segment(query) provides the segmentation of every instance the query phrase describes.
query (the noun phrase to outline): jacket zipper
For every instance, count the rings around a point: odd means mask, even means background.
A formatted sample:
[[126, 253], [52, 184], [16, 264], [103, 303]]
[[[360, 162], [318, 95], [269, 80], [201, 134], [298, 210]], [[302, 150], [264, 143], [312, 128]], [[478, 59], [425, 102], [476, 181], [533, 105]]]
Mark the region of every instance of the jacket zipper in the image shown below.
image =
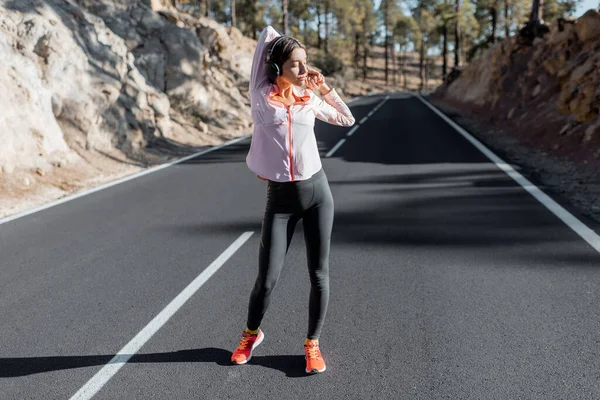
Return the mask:
[[291, 105], [287, 107], [288, 115], [288, 126], [289, 148], [289, 154], [290, 170], [291, 180], [293, 183], [294, 179], [294, 175], [293, 156], [293, 148], [292, 127], [292, 122]]

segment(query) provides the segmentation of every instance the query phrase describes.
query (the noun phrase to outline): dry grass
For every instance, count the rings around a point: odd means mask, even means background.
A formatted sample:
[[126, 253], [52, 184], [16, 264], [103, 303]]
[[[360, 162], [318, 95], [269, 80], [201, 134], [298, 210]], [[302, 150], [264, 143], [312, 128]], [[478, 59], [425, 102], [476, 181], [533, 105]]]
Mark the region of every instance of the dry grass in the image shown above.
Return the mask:
[[[381, 92], [412, 91], [419, 91], [421, 84], [419, 73], [419, 54], [414, 52], [408, 52], [404, 54], [396, 53], [397, 61], [395, 67], [390, 60], [388, 76], [388, 83], [385, 79], [385, 49], [377, 46], [372, 48], [367, 61], [367, 80], [362, 79], [362, 63], [357, 71], [352, 65], [352, 55], [346, 52], [339, 56], [347, 67], [342, 73], [332, 77], [335, 85], [341, 88], [346, 97], [353, 97]], [[424, 84], [422, 90], [426, 92], [434, 89], [441, 84], [441, 58], [437, 57], [433, 60], [435, 64], [430, 73], [430, 77]], [[314, 49], [309, 49], [309, 58], [319, 52]], [[402, 74], [401, 65], [404, 56], [404, 74]], [[338, 54], [334, 49], [333, 53]]]

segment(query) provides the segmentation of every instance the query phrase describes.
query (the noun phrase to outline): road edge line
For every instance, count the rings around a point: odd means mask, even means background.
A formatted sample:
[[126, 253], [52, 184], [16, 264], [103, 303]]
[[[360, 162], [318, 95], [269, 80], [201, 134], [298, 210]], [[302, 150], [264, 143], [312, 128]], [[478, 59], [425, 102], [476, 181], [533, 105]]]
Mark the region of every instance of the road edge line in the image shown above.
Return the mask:
[[76, 199], [138, 178], [161, 170], [186, 161], [193, 158], [209, 153], [250, 138], [252, 134], [249, 134], [212, 147], [182, 158], [165, 163], [118, 179], [84, 191], [70, 195], [64, 197], [46, 204], [5, 217], [0, 219], [0, 225], [10, 222], [15, 220], [50, 208]]
[[591, 229], [554, 200], [503, 160], [490, 150], [481, 142], [452, 120], [428, 101], [423, 98], [419, 93], [415, 96], [438, 115], [503, 171], [528, 192], [551, 212], [562, 221], [598, 252], [600, 253], [600, 236]]

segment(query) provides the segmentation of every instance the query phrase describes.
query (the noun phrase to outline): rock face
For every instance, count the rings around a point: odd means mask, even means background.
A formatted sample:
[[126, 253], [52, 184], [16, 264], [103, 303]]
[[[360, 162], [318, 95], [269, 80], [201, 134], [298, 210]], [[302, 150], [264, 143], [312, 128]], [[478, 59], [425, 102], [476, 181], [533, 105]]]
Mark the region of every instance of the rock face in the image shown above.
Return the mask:
[[491, 121], [510, 120], [526, 141], [581, 159], [599, 158], [600, 136], [598, 132], [600, 124], [600, 15], [597, 10], [590, 10], [577, 20], [558, 20], [543, 39], [536, 39], [532, 46], [520, 46], [514, 38], [498, 43], [485, 54], [472, 62], [464, 69], [460, 77], [449, 85], [440, 87], [434, 96], [459, 104], [476, 111], [484, 119]]
[[577, 33], [579, 39], [585, 42], [589, 41], [600, 40], [600, 13], [596, 10], [588, 10], [583, 16], [578, 19], [576, 27]]
[[4, 174], [27, 169], [48, 171], [59, 164], [82, 162], [88, 152], [107, 152], [116, 149], [137, 162], [151, 163], [156, 159], [155, 144], [176, 142], [182, 145], [200, 145], [211, 141], [211, 137], [226, 138], [246, 133], [251, 122], [247, 98], [241, 89], [248, 80], [254, 43], [235, 30], [228, 30], [211, 21], [180, 14], [164, 0], [0, 0], [0, 107], [3, 111], [0, 117], [0, 169]]

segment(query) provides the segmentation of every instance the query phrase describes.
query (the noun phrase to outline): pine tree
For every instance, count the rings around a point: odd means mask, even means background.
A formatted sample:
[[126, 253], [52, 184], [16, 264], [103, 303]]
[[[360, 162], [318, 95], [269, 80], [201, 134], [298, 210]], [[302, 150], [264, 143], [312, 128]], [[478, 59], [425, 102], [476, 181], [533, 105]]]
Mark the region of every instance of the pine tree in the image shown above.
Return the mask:
[[415, 20], [410, 16], [401, 15], [398, 19], [394, 28], [394, 37], [399, 45], [401, 54], [400, 67], [400, 74], [403, 79], [403, 87], [407, 87], [406, 65], [407, 63], [406, 51], [410, 43], [413, 43], [416, 49], [418, 40], [419, 29]]
[[283, 20], [282, 22], [284, 35], [288, 35], [289, 31], [288, 20], [288, 0], [282, 0], [282, 11], [283, 17], [282, 15]]
[[385, 80], [387, 85], [389, 82], [389, 62], [392, 57], [393, 47], [392, 39], [393, 37], [393, 28], [398, 18], [402, 15], [399, 1], [391, 0], [382, 0], [379, 9], [380, 17], [383, 23], [384, 31], [385, 64]]

